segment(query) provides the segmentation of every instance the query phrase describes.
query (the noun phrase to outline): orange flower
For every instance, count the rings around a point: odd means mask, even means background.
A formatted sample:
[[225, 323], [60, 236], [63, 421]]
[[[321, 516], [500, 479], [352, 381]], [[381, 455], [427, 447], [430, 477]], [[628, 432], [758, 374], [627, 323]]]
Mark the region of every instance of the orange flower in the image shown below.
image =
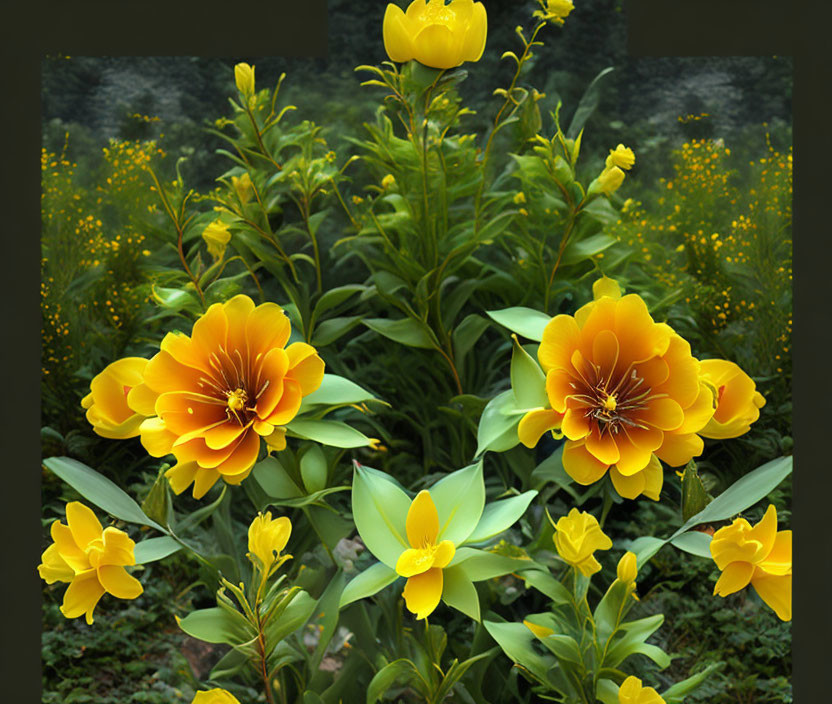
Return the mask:
[[238, 484], [247, 477], [257, 459], [262, 436], [271, 450], [280, 450], [286, 447], [284, 426], [298, 413], [302, 398], [319, 388], [323, 378], [325, 364], [312, 346], [300, 341], [285, 348], [290, 335], [290, 322], [279, 305], [267, 302], [256, 307], [250, 297], [239, 295], [224, 303], [212, 305], [194, 325], [191, 336], [175, 332], [168, 333], [162, 341], [160, 352], [149, 360], [144, 371], [144, 383], [132, 389], [127, 397], [130, 407], [150, 417], [141, 424], [141, 442], [151, 455], [159, 458], [172, 452], [178, 462], [166, 474], [175, 493], [180, 494], [193, 482], [193, 497], [201, 499], [220, 477], [229, 484]]
[[521, 442], [532, 448], [546, 430], [558, 427], [567, 439], [563, 451], [563, 468], [578, 483], [588, 485], [601, 479], [609, 469], [614, 487], [622, 497], [633, 499], [642, 494], [657, 501], [663, 481], [660, 459], [673, 466], [681, 466], [703, 451], [703, 441], [697, 434], [713, 415], [713, 396], [709, 386], [699, 379], [699, 361], [691, 356], [690, 345], [665, 324], [654, 322], [643, 300], [637, 295], [622, 296], [614, 281], [604, 278], [593, 287], [596, 299], [578, 310], [574, 316], [558, 315], [547, 324], [538, 353], [540, 363], [546, 374], [546, 390], [551, 409], [534, 410], [525, 416], [518, 429]]

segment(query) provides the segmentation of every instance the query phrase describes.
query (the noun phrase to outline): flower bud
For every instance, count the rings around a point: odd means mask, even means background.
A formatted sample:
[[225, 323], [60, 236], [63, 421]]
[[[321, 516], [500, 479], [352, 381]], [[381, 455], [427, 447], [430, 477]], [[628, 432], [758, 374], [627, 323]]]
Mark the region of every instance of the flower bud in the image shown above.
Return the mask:
[[597, 179], [599, 189], [603, 193], [609, 195], [616, 191], [622, 184], [625, 178], [624, 172], [618, 166], [613, 166], [605, 169]]
[[237, 88], [243, 96], [248, 97], [254, 95], [255, 81], [254, 67], [246, 63], [240, 63], [235, 66], [235, 80]]
[[396, 179], [392, 174], [388, 174], [382, 179], [381, 184], [382, 188], [386, 190], [390, 188], [396, 184]]
[[242, 205], [246, 205], [252, 197], [254, 188], [249, 174], [246, 171], [240, 178], [232, 176], [232, 185]]
[[191, 704], [240, 704], [239, 700], [226, 690], [217, 688], [206, 691], [197, 691]]
[[[256, 556], [264, 573], [268, 574], [273, 565], [279, 565], [291, 556], [281, 556], [280, 552], [284, 549], [290, 536], [292, 527], [290, 519], [284, 516], [273, 520], [269, 511], [264, 516], [261, 512], [252, 522], [248, 532], [248, 540], [249, 558]], [[258, 564], [252, 559], [253, 564]]]
[[226, 247], [231, 237], [228, 226], [219, 220], [215, 220], [206, 227], [202, 232], [202, 236], [208, 248], [209, 253], [217, 260], [222, 258]]
[[636, 556], [633, 552], [627, 551], [619, 561], [617, 567], [617, 577], [619, 581], [626, 583], [634, 583], [637, 576], [637, 560]]

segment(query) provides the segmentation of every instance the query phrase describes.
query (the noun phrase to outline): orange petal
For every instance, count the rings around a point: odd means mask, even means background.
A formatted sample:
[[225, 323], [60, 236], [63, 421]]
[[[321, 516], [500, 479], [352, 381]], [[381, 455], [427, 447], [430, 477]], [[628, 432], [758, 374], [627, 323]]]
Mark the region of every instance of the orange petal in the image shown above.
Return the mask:
[[246, 328], [246, 337], [248, 341], [248, 349], [251, 359], [260, 354], [265, 354], [273, 348], [284, 348], [289, 339], [291, 330], [290, 321], [281, 307], [275, 303], [267, 302], [256, 307], [247, 319]]
[[665, 431], [671, 431], [680, 427], [685, 419], [685, 415], [679, 404], [675, 401], [666, 397], [651, 399], [647, 407], [636, 412], [636, 418], [641, 422], [646, 423], [658, 429]]
[[669, 367], [669, 374], [667, 380], [653, 389], [657, 393], [665, 393], [678, 402], [684, 410], [695, 402], [700, 392], [699, 383], [699, 361], [692, 357], [689, 343], [676, 334], [671, 334], [667, 351], [662, 357]]
[[297, 381], [300, 385], [302, 396], [306, 396], [318, 389], [322, 382], [324, 374], [324, 362], [318, 355], [314, 347], [305, 343], [298, 342], [289, 346], [286, 350], [289, 362], [289, 368], [286, 376]]
[[643, 300], [639, 295], [630, 294], [614, 302], [616, 306], [615, 311], [615, 325], [614, 329], [619, 342], [621, 358], [638, 363], [656, 356], [663, 356], [668, 348], [672, 332], [668, 327], [656, 324], [651, 317]]
[[200, 379], [205, 373], [179, 362], [165, 350], [161, 350], [154, 357], [149, 360], [144, 373], [144, 382], [151, 390], [160, 394], [171, 391], [179, 391], [188, 390], [196, 392], [201, 391], [201, 383]]
[[609, 467], [597, 459], [585, 448], [583, 443], [567, 440], [564, 446], [562, 458], [564, 469], [575, 482], [584, 485], [589, 485], [602, 478]]
[[223, 462], [215, 467], [216, 471], [225, 476], [236, 475], [249, 472], [256, 462], [260, 447], [260, 436], [256, 433], [252, 431], [246, 433], [234, 449], [230, 456]]
[[619, 471], [623, 474], [629, 476], [644, 469], [651, 460], [652, 453], [662, 444], [664, 433], [660, 430], [649, 428], [629, 428], [624, 425], [624, 437], [619, 436], [617, 443], [620, 454], [620, 458], [616, 465]]
[[286, 350], [279, 348], [274, 348], [265, 355], [262, 360], [256, 388], [253, 392], [257, 397], [255, 408], [257, 416], [261, 419], [266, 419], [274, 410], [284, 393], [283, 381], [289, 367], [289, 360]]
[[568, 398], [573, 394], [576, 393], [575, 382], [571, 374], [564, 369], [558, 368], [553, 368], [546, 374], [546, 387], [547, 397], [552, 408], [562, 415], [565, 412]]
[[569, 369], [571, 365], [570, 359], [573, 351], [580, 343], [580, 332], [574, 317], [566, 315], [557, 315], [544, 328], [542, 340], [538, 350], [538, 359], [545, 373], [552, 369]]
[[700, 382], [699, 394], [693, 404], [684, 409], [684, 421], [675, 431], [680, 434], [691, 433], [696, 433], [701, 431], [706, 428], [714, 412], [713, 393], [708, 385]]
[[583, 408], [572, 409], [568, 407], [561, 422], [561, 432], [570, 440], [578, 440], [586, 437], [591, 432], [591, 428], [589, 420], [586, 416]]
[[607, 465], [612, 465], [619, 461], [620, 453], [615, 439], [610, 432], [600, 433], [596, 426], [586, 439], [585, 446], [588, 451], [597, 459], [601, 462]]
[[226, 348], [229, 355], [234, 356], [234, 350], [238, 350], [244, 359], [248, 357], [246, 330], [248, 320], [255, 308], [253, 301], [247, 295], [241, 294], [234, 297], [223, 304], [223, 311], [227, 319], [227, 341]]
[[190, 392], [173, 391], [161, 394], [156, 401], [156, 411], [159, 417], [163, 420], [168, 431], [178, 436], [199, 431], [203, 432], [210, 428], [227, 421], [226, 409], [227, 405], [212, 397]]
[[592, 361], [600, 367], [602, 378], [611, 379], [614, 374], [619, 357], [619, 346], [618, 341], [614, 333], [610, 330], [601, 330], [595, 337], [593, 341], [592, 354]]
[[693, 433], [688, 434], [670, 433], [665, 433], [661, 447], [655, 450], [655, 454], [663, 461], [673, 467], [678, 467], [684, 465], [694, 457], [700, 455], [704, 448], [704, 444], [701, 438], [697, 435]]
[[198, 467], [195, 472], [194, 483], [192, 494], [195, 499], [200, 499], [210, 490], [220, 477], [220, 475], [217, 470]]
[[296, 416], [301, 404], [302, 398], [302, 394], [300, 384], [296, 381], [287, 377], [283, 383], [283, 393], [279, 401], [270, 415], [262, 419], [273, 425], [284, 425], [288, 423]]

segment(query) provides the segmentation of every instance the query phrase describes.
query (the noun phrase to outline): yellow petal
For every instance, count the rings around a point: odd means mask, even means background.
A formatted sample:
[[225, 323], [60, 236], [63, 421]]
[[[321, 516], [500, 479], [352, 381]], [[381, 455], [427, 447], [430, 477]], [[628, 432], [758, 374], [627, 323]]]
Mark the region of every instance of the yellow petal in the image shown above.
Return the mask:
[[428, 490], [421, 490], [410, 505], [406, 519], [406, 531], [411, 547], [420, 548], [435, 544], [439, 529], [438, 512]]
[[725, 596], [736, 592], [746, 587], [749, 583], [754, 572], [754, 565], [748, 562], [737, 561], [729, 563], [723, 571], [714, 588], [714, 595]]
[[543, 434], [547, 431], [559, 428], [561, 423], [562, 416], [552, 409], [546, 409], [542, 408], [530, 411], [523, 416], [518, 426], [518, 436], [521, 442], [527, 447], [531, 448], [536, 446]]
[[694, 457], [701, 455], [704, 448], [704, 442], [697, 434], [693, 433], [686, 434], [672, 433], [665, 433], [661, 447], [655, 450], [655, 454], [663, 461], [673, 467], [683, 466]]
[[397, 5], [388, 4], [385, 13], [383, 23], [383, 39], [385, 50], [392, 61], [402, 63], [414, 59], [414, 50], [411, 35], [413, 30], [409, 21], [404, 12]]
[[248, 343], [248, 356], [253, 359], [260, 353], [264, 354], [274, 348], [284, 348], [289, 339], [291, 330], [290, 322], [283, 309], [275, 303], [267, 302], [256, 307], [248, 318], [246, 324], [246, 336]]
[[452, 541], [448, 540], [442, 540], [436, 547], [436, 551], [434, 554], [433, 563], [436, 568], [443, 568], [447, 566], [453, 558], [455, 553], [455, 547]]
[[469, 61], [474, 62], [479, 60], [484, 52], [487, 34], [487, 15], [485, 7], [481, 2], [475, 2], [473, 6], [472, 12], [461, 51], [463, 61]]
[[616, 280], [602, 275], [602, 278], [598, 279], [594, 282], [592, 287], [593, 293], [593, 298], [596, 300], [604, 296], [617, 300], [621, 298], [621, 289]]
[[165, 475], [169, 480], [171, 487], [175, 494], [180, 494], [194, 481], [198, 467], [196, 461], [190, 462], [180, 462], [175, 465], [166, 471]]
[[448, 69], [456, 67], [462, 63], [462, 36], [456, 36], [448, 26], [439, 24], [429, 24], [417, 33], [413, 41], [415, 52], [415, 58], [421, 63], [429, 67], [440, 69]]
[[616, 467], [610, 467], [610, 477], [617, 493], [624, 498], [629, 499], [634, 499], [643, 493], [646, 487], [646, 477], [647, 469], [629, 476], [621, 474]]
[[438, 568], [433, 568], [424, 573], [408, 578], [403, 593], [407, 609], [416, 615], [417, 620], [425, 618], [436, 609], [441, 598], [443, 587], [443, 577], [442, 570]]
[[143, 593], [143, 587], [139, 581], [127, 573], [124, 567], [113, 565], [104, 565], [98, 568], [98, 579], [103, 589], [117, 598], [126, 599], [134, 599]]
[[127, 396], [127, 404], [136, 413], [146, 417], [155, 415], [155, 403], [159, 394], [153, 391], [145, 384], [141, 383], [130, 389]]
[[758, 558], [763, 559], [770, 553], [773, 547], [777, 533], [777, 524], [776, 509], [774, 505], [770, 504], [761, 520], [748, 532], [747, 539], [757, 541], [761, 545]]
[[194, 483], [192, 494], [195, 499], [200, 499], [211, 489], [221, 476], [217, 470], [198, 467], [195, 472]]
[[92, 625], [93, 619], [92, 614], [95, 607], [101, 597], [105, 592], [97, 577], [96, 571], [92, 569], [86, 572], [76, 575], [65, 592], [63, 602], [60, 608], [62, 614], [67, 618], [75, 618], [85, 613], [87, 623]]
[[572, 353], [580, 343], [581, 335], [574, 317], [567, 315], [557, 315], [545, 326], [540, 346], [538, 350], [538, 359], [544, 371], [547, 372], [551, 369], [562, 369], [567, 370], [571, 368], [571, 359]]
[[589, 485], [602, 478], [609, 466], [601, 462], [588, 452], [582, 443], [577, 443], [570, 440], [565, 443], [562, 458], [564, 469], [573, 480], [582, 485]]
[[790, 621], [792, 617], [792, 574], [779, 576], [767, 574], [758, 569], [751, 580], [752, 585], [760, 597], [769, 607], [773, 609], [779, 618], [784, 621]]
[[154, 457], [162, 457], [170, 453], [177, 436], [168, 430], [163, 419], [156, 417], [152, 417], [144, 420], [140, 427], [140, 435], [141, 443], [147, 452]]
[[69, 527], [56, 520], [51, 524], [51, 536], [59, 552], [62, 559], [73, 569], [75, 573], [84, 572], [90, 568], [89, 560], [85, 551], [76, 544], [71, 531]]
[[269, 451], [280, 451], [286, 448], [287, 444], [285, 439], [286, 433], [286, 429], [282, 427], [275, 428], [274, 432], [264, 438], [268, 447]]
[[66, 505], [66, 516], [69, 527], [76, 545], [83, 549], [93, 541], [102, 537], [103, 530], [101, 524], [91, 509], [79, 502], [71, 502]]
[[42, 561], [38, 568], [39, 576], [49, 584], [51, 584], [57, 581], [64, 582], [71, 582], [75, 575], [73, 568], [65, 561], [61, 555], [57, 545], [53, 543], [46, 549], [42, 555]]
[[113, 527], [107, 527], [103, 532], [102, 536], [103, 540], [103, 550], [99, 559], [99, 564], [123, 566], [135, 564], [134, 549], [135, 551], [135, 542], [123, 531]]
[[289, 346], [286, 350], [289, 362], [288, 377], [297, 381], [300, 385], [302, 395], [307, 396], [319, 388], [323, 380], [325, 363], [318, 355], [314, 347], [305, 343], [298, 342]]
[[645, 477], [645, 486], [642, 492], [644, 496], [658, 502], [663, 484], [663, 470], [660, 462], [654, 453], [649, 464], [640, 474]]
[[777, 533], [773, 546], [767, 557], [763, 561], [758, 564], [758, 568], [771, 575], [783, 575], [791, 573], [792, 567], [792, 530], [786, 530]]
[[429, 550], [411, 548], [404, 551], [400, 556], [397, 561], [395, 569], [400, 576], [411, 577], [425, 572], [433, 567], [433, 556]]
[[296, 416], [302, 401], [302, 391], [300, 383], [287, 377], [283, 381], [283, 391], [282, 396], [270, 415], [261, 419], [273, 425], [284, 425], [288, 423]]
[[584, 576], [590, 576], [601, 570], [601, 566], [594, 556], [590, 555], [575, 565], [575, 566]]

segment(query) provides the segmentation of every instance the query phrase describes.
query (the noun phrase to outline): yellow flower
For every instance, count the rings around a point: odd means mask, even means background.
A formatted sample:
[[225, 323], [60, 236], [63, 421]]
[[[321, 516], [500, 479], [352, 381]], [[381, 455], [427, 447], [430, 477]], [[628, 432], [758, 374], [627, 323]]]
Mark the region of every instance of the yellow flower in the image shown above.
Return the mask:
[[470, 0], [452, 0], [447, 6], [444, 0], [413, 0], [405, 13], [396, 5], [388, 3], [383, 22], [383, 39], [386, 52], [392, 61], [402, 63], [414, 59], [427, 66], [440, 69], [454, 68], [466, 61], [478, 61], [484, 51], [487, 29], [487, 16], [484, 4]]
[[763, 518], [753, 528], [745, 518], [738, 518], [730, 525], [716, 531], [710, 544], [711, 555], [722, 573], [715, 586], [714, 593], [723, 597], [741, 590], [750, 583], [763, 601], [772, 608], [780, 619], [786, 621], [791, 620], [792, 556], [792, 530], [777, 531], [776, 508], [770, 504]]
[[717, 439], [735, 438], [747, 432], [752, 424], [759, 418], [760, 410], [765, 404], [765, 398], [757, 391], [754, 381], [735, 363], [725, 360], [704, 360], [700, 362], [701, 379], [712, 385], [715, 396], [716, 409], [712, 418], [700, 433], [705, 437]]
[[641, 680], [633, 676], [629, 676], [624, 681], [619, 689], [619, 704], [665, 704], [665, 700], [651, 687], [644, 687]]
[[575, 8], [571, 0], [539, 0], [540, 4], [543, 9], [534, 12], [533, 16], [546, 20], [551, 21], [555, 24], [563, 25], [565, 19], [571, 12]]
[[[248, 532], [248, 541], [249, 559], [253, 555], [257, 558], [264, 574], [268, 575], [273, 567], [278, 567], [292, 556], [288, 555], [279, 555], [288, 542], [292, 528], [290, 518], [283, 516], [275, 519], [271, 519], [271, 513], [267, 512], [264, 516], [261, 512], [252, 522]], [[257, 564], [253, 559], [252, 563]]]
[[42, 562], [38, 567], [39, 574], [49, 585], [57, 581], [69, 583], [60, 609], [65, 618], [75, 618], [85, 614], [87, 624], [93, 624], [93, 611], [102, 595], [106, 592], [122, 599], [135, 599], [144, 591], [141, 583], [127, 573], [124, 567], [135, 564], [134, 551], [135, 543], [126, 533], [113, 527], [103, 529], [93, 511], [79, 502], [71, 502], [66, 505], [67, 526], [56, 520], [51, 527], [51, 535], [54, 542], [42, 553]]
[[612, 541], [602, 530], [595, 517], [585, 512], [579, 512], [576, 508], [572, 508], [567, 516], [561, 517], [555, 525], [554, 543], [560, 557], [587, 577], [601, 570], [601, 566], [592, 554], [597, 550], [609, 550], [612, 546]]
[[206, 227], [202, 233], [202, 237], [207, 245], [209, 253], [216, 259], [221, 259], [224, 254], [226, 246], [230, 240], [231, 236], [227, 225], [223, 223], [219, 220], [215, 220]]
[[388, 174], [382, 179], [381, 184], [382, 188], [386, 190], [390, 188], [396, 184], [396, 179], [392, 174]]
[[622, 184], [625, 178], [624, 172], [618, 167], [613, 165], [604, 169], [598, 179], [598, 186], [602, 193], [610, 194], [616, 191]]
[[246, 63], [240, 63], [235, 66], [235, 80], [237, 88], [246, 98], [253, 95], [255, 87], [255, 68]]
[[513, 201], [516, 204], [523, 204], [527, 203], [525, 195], [522, 191], [520, 192], [519, 192], [514, 196]]
[[223, 689], [216, 688], [208, 691], [200, 691], [195, 694], [191, 704], [240, 704], [239, 700], [230, 693]]
[[630, 170], [635, 162], [635, 156], [633, 151], [620, 143], [615, 150], [611, 150], [606, 160], [606, 166], [608, 169], [615, 166], [625, 170]]
[[558, 427], [566, 437], [563, 454], [563, 468], [577, 482], [585, 486], [601, 479], [608, 470], [617, 493], [632, 500], [641, 494], [658, 501], [663, 481], [660, 459], [673, 466], [681, 466], [703, 451], [703, 441], [697, 434], [713, 415], [713, 395], [709, 386], [699, 379], [699, 361], [691, 356], [690, 345], [667, 325], [653, 321], [643, 300], [635, 294], [620, 296], [620, 288], [611, 279], [603, 279], [593, 286], [596, 299], [579, 309], [574, 316], [558, 315], [547, 324], [537, 356], [546, 375], [546, 392], [550, 408], [527, 412], [518, 426], [519, 439], [528, 447], [534, 447], [544, 432]]
[[134, 357], [126, 357], [112, 363], [92, 379], [89, 393], [82, 399], [81, 406], [86, 409], [86, 417], [92, 426], [95, 433], [103, 437], [113, 439], [124, 439], [138, 436], [140, 424], [147, 417], [129, 406], [129, 395], [132, 389], [142, 383], [142, 375], [147, 363], [146, 359]]
[[141, 425], [141, 442], [152, 456], [159, 457], [172, 453], [178, 462], [166, 473], [174, 493], [181, 493], [193, 482], [193, 497], [201, 499], [220, 477], [230, 484], [240, 484], [249, 474], [258, 457], [261, 436], [271, 449], [282, 450], [286, 445], [284, 426], [296, 416], [303, 398], [317, 389], [323, 380], [324, 363], [312, 346], [299, 341], [285, 348], [290, 335], [290, 322], [280, 306], [270, 302], [256, 306], [248, 296], [239, 295], [222, 304], [213, 304], [194, 324], [191, 336], [178, 332], [170, 332], [162, 339], [160, 352], [148, 361], [144, 374], [144, 383], [131, 392], [130, 401], [139, 411], [149, 416]]
[[233, 187], [242, 205], [246, 205], [252, 197], [254, 188], [249, 174], [247, 172], [238, 177], [232, 176], [231, 178]]
[[419, 619], [426, 618], [438, 606], [443, 590], [443, 568], [449, 564], [455, 553], [455, 545], [449, 540], [436, 541], [439, 531], [438, 512], [428, 490], [421, 490], [410, 505], [406, 519], [406, 533], [411, 547], [403, 552], [397, 560], [395, 570], [399, 575], [408, 578], [403, 594], [407, 608]]
[[626, 583], [634, 583], [638, 574], [637, 565], [637, 556], [632, 552], [628, 551], [619, 561], [617, 568], [617, 577], [619, 581]]

